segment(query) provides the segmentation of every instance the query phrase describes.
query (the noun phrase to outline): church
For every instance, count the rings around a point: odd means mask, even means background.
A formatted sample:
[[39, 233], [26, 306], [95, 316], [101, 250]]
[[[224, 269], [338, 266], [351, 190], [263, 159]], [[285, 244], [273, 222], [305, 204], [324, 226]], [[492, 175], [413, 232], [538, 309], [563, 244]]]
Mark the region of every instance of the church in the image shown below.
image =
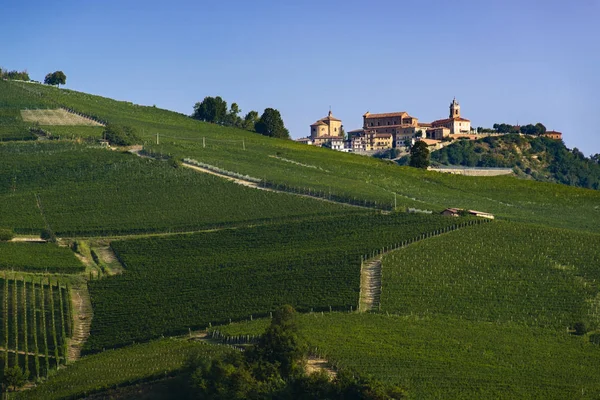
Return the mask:
[[445, 128], [449, 129], [449, 133], [453, 135], [460, 134], [469, 134], [471, 131], [471, 125], [470, 120], [461, 117], [460, 112], [460, 106], [455, 97], [450, 105], [450, 111], [449, 118], [434, 121], [430, 124], [432, 128]]

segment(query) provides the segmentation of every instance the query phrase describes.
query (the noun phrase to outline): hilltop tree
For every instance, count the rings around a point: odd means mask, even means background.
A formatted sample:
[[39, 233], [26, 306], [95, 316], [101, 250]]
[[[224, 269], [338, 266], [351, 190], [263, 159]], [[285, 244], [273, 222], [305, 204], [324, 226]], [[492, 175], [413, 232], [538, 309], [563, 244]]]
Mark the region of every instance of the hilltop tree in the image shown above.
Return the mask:
[[220, 124], [224, 124], [226, 121], [228, 113], [227, 108], [227, 104], [220, 96], [214, 97], [206, 96], [202, 102], [197, 102], [194, 106], [194, 112], [191, 117], [202, 121]]
[[427, 144], [423, 141], [419, 139], [412, 147], [410, 151], [410, 161], [409, 165], [412, 167], [426, 169], [429, 165], [429, 155], [430, 153]]
[[224, 123], [224, 124], [228, 126], [241, 127], [242, 125], [242, 121], [241, 117], [239, 117], [240, 112], [241, 114], [241, 110], [239, 107], [237, 103], [232, 103], [230, 107], [230, 110], [226, 116]]
[[285, 127], [279, 111], [275, 109], [271, 108], [264, 109], [264, 111], [259, 120], [255, 125], [256, 132], [266, 136], [285, 139], [290, 139], [289, 131]]
[[66, 84], [66, 75], [61, 71], [56, 71], [52, 73], [50, 73], [45, 76], [44, 83], [50, 85], [56, 85], [60, 88], [60, 84]]
[[245, 116], [242, 123], [242, 128], [249, 131], [254, 131], [256, 123], [259, 121], [259, 115], [257, 111], [249, 111]]

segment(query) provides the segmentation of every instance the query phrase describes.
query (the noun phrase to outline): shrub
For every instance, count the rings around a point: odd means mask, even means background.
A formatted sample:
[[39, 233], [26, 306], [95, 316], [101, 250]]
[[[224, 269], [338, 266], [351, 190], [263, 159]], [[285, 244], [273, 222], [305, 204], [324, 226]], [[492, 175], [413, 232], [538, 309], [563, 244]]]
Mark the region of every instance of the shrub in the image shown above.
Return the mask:
[[578, 322], [574, 324], [574, 334], [579, 336], [583, 335], [587, 332], [587, 328], [584, 322]]
[[104, 131], [104, 136], [107, 141], [113, 145], [124, 146], [128, 146], [141, 142], [133, 127], [109, 124]]
[[0, 241], [7, 241], [11, 240], [14, 236], [14, 234], [11, 229], [8, 229], [0, 228]]

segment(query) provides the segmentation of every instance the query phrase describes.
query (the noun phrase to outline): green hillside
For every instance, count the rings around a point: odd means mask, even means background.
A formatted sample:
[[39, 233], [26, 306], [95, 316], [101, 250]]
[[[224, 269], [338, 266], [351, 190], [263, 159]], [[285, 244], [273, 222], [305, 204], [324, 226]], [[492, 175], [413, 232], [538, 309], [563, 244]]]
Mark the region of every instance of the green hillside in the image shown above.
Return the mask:
[[578, 322], [583, 322], [591, 329], [600, 328], [600, 292], [596, 283], [600, 280], [600, 253], [597, 246], [600, 241], [600, 235], [503, 222], [466, 228], [443, 236], [426, 240], [388, 255], [383, 260], [383, 291], [381, 300], [383, 311], [403, 314], [430, 315], [447, 315], [468, 319], [495, 322], [515, 321], [529, 325], [551, 327], [559, 331], [571, 328]]
[[244, 187], [210, 175], [200, 174], [184, 168], [175, 168], [167, 163], [69, 142], [37, 142], [33, 143], [0, 143], [0, 218], [3, 226], [9, 227], [20, 233], [38, 233], [43, 229], [49, 229], [59, 236], [91, 236], [147, 232], [191, 231], [232, 225], [242, 222], [253, 222], [305, 215], [320, 215], [346, 211], [346, 207], [285, 194], [272, 193]]
[[44, 384], [30, 390], [18, 393], [17, 399], [50, 399], [82, 398], [112, 388], [120, 387], [171, 376], [184, 368], [187, 361], [194, 357], [209, 360], [214, 357], [228, 352], [232, 350], [223, 346], [213, 346], [203, 343], [181, 340], [166, 339], [144, 344], [140, 344], [116, 351], [107, 351], [100, 354], [86, 357], [69, 367], [59, 371]]
[[512, 167], [518, 175], [540, 181], [554, 182], [593, 189], [600, 189], [600, 160], [598, 154], [589, 160], [577, 149], [569, 150], [562, 141], [542, 137], [522, 136], [514, 134], [495, 137], [491, 136], [475, 141], [460, 140], [450, 145], [432, 153], [431, 158], [433, 162], [445, 165], [458, 165], [472, 167]]
[[[146, 144], [147, 150], [158, 154], [190, 158], [231, 171], [300, 190], [307, 189], [359, 201], [377, 202], [378, 207], [393, 208], [396, 197], [396, 207], [402, 210], [408, 207], [440, 211], [447, 207], [459, 207], [490, 212], [500, 217], [522, 222], [529, 222], [573, 229], [600, 231], [600, 192], [539, 183], [510, 177], [483, 177], [477, 178], [442, 174], [395, 166], [380, 160], [303, 145], [291, 141], [269, 138], [247, 131], [200, 122], [181, 114], [152, 107], [141, 106], [68, 90], [35, 84], [7, 83], [28, 88], [26, 95], [41, 98], [48, 102], [53, 102], [108, 122], [133, 126]], [[156, 145], [156, 133], [158, 132], [160, 145]]]
[[[300, 334], [335, 371], [349, 370], [405, 387], [410, 398], [598, 398], [600, 348], [593, 343], [600, 327], [598, 282], [600, 271], [600, 191], [512, 177], [466, 177], [400, 167], [384, 161], [265, 137], [248, 131], [196, 121], [183, 114], [44, 85], [0, 81], [0, 226], [22, 235], [43, 235], [58, 243], [34, 244], [0, 243], [0, 270], [22, 270], [1, 283], [4, 365], [28, 369], [37, 388], [17, 394], [19, 398], [78, 398], [112, 388], [179, 374], [187, 359], [197, 348], [206, 360], [230, 352], [229, 348], [175, 339], [139, 344], [164, 336], [189, 335], [204, 341], [197, 331], [222, 323], [217, 329], [227, 334], [259, 333], [268, 321], [260, 319], [284, 304], [291, 304], [304, 314], [299, 317]], [[103, 127], [40, 126], [60, 141], [34, 137], [19, 113], [25, 109], [61, 107], [111, 125], [130, 126], [143, 141], [143, 157], [120, 148], [108, 149], [100, 145]], [[255, 179], [259, 184], [252, 188], [182, 166], [183, 158]], [[494, 213], [497, 221], [437, 216], [447, 206]], [[365, 314], [354, 312], [373, 287], [381, 290], [379, 311]], [[368, 277], [364, 265], [376, 265], [382, 252], [381, 273]], [[75, 240], [82, 251], [75, 256], [69, 247]], [[81, 351], [94, 354], [78, 359]], [[255, 319], [247, 324], [227, 323]]]
[[112, 246], [127, 270], [121, 275], [90, 282], [90, 291], [95, 312], [91, 336], [86, 345], [86, 351], [96, 352], [102, 349], [150, 339], [165, 334], [184, 334], [190, 329], [204, 328], [209, 324], [267, 315], [282, 304], [290, 304], [303, 311], [318, 310], [357, 310], [360, 285], [361, 258], [383, 247], [387, 247], [456, 224], [453, 219], [437, 216], [399, 214], [387, 216], [370, 214], [354, 215], [213, 232], [112, 242]]
[[[596, 399], [600, 394], [600, 384], [597, 378], [600, 374], [600, 346], [585, 343], [578, 338], [551, 330], [514, 323], [493, 323], [445, 317], [387, 316], [383, 314], [317, 313], [301, 316], [298, 322], [300, 333], [305, 336], [315, 352], [339, 368], [351, 369], [363, 374], [371, 374], [390, 383], [398, 384], [406, 388], [410, 399], [525, 399], [529, 398], [550, 399]], [[257, 321], [217, 327], [222, 333], [231, 335], [256, 334], [264, 330], [268, 321]]]

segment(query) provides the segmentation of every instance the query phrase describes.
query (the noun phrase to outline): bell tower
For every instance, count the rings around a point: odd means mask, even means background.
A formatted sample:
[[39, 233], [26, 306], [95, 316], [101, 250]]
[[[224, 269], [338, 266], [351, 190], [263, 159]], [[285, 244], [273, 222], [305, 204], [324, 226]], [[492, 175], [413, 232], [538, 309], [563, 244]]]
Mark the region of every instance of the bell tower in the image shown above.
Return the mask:
[[455, 118], [460, 117], [460, 105], [456, 100], [455, 97], [450, 105], [450, 113], [449, 118]]

